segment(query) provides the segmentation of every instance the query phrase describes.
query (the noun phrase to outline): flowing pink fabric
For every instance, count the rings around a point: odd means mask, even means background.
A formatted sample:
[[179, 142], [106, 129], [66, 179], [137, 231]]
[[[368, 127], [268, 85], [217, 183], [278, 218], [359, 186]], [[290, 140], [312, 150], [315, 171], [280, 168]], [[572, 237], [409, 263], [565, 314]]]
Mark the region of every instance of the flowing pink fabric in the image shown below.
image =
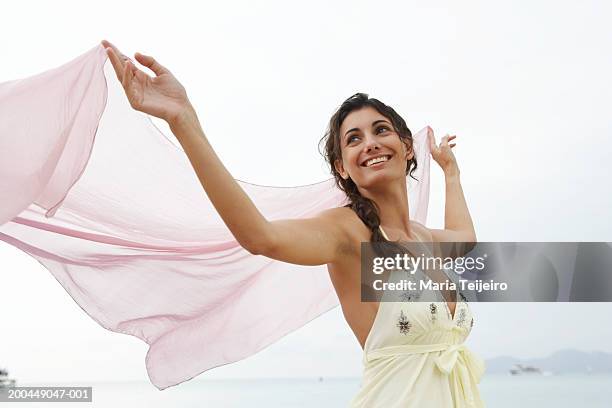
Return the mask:
[[[250, 254], [239, 246], [210, 203], [182, 149], [158, 130], [147, 116], [131, 109], [111, 68], [102, 46], [98, 46], [60, 67], [32, 77], [0, 84], [0, 239], [28, 253], [48, 269], [82, 309], [107, 330], [136, 336], [150, 345], [145, 362], [151, 382], [161, 390], [189, 379], [209, 369], [248, 357], [339, 304], [325, 266], [310, 267], [289, 264]], [[325, 209], [345, 204], [345, 197], [330, 179], [315, 184], [292, 187], [269, 187], [238, 181], [267, 219], [308, 218]], [[415, 135], [419, 183], [408, 180], [411, 217], [425, 224], [429, 192], [429, 151], [425, 129]]]

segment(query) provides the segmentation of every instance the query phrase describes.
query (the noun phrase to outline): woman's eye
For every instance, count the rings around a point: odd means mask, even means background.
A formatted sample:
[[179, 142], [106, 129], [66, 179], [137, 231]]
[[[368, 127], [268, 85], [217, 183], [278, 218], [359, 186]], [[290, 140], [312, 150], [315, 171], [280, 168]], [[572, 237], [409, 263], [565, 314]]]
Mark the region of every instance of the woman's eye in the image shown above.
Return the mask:
[[353, 136], [349, 136], [347, 142], [350, 143], [353, 141], [351, 140], [358, 138], [358, 136], [356, 135], [351, 135]]
[[380, 126], [382, 127], [377, 128], [377, 133], [381, 133], [390, 130], [386, 127], [384, 126]]

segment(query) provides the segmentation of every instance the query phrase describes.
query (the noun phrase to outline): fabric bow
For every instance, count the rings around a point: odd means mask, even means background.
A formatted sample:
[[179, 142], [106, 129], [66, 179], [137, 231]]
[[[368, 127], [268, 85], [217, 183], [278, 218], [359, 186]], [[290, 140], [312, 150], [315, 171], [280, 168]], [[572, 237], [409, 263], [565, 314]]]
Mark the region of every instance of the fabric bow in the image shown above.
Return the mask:
[[472, 387], [473, 383], [479, 383], [482, 376], [485, 370], [485, 364], [482, 359], [470, 351], [464, 343], [451, 345], [440, 353], [435, 362], [437, 367], [444, 373], [448, 375], [454, 374], [452, 381], [455, 392], [462, 392], [464, 396], [464, 400], [468, 403], [467, 407], [474, 407], [481, 406], [481, 401], [475, 397]]

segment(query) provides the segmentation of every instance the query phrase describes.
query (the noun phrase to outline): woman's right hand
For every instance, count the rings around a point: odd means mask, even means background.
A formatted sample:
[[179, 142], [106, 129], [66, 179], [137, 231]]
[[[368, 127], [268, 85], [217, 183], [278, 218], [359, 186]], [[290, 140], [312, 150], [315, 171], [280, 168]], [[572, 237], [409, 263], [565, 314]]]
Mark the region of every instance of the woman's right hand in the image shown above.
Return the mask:
[[183, 113], [191, 108], [185, 89], [170, 71], [157, 62], [153, 57], [138, 53], [134, 55], [138, 62], [155, 73], [155, 77], [150, 76], [136, 67], [130, 59], [124, 55], [110, 42], [103, 40], [102, 44], [105, 48], [117, 76], [123, 87], [130, 104], [134, 109], [162, 119], [171, 124], [180, 118]]

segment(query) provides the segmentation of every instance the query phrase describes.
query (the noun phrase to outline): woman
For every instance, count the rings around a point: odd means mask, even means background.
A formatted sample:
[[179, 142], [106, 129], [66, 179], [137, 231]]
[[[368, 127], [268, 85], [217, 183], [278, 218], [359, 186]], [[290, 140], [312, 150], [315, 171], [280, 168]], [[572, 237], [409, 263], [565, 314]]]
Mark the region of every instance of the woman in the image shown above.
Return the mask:
[[446, 182], [445, 230], [430, 229], [409, 219], [406, 175], [416, 168], [411, 133], [403, 119], [391, 108], [361, 93], [349, 98], [331, 118], [328, 133], [325, 137], [326, 155], [337, 184], [349, 197], [350, 205], [324, 211], [314, 218], [272, 221], [266, 220], [224, 166], [208, 142], [183, 87], [170, 72], [153, 58], [137, 53], [135, 59], [157, 75], [150, 78], [108, 41], [102, 41], [132, 108], [165, 120], [183, 148], [213, 205], [238, 242], [249, 252], [285, 262], [303, 265], [327, 265], [332, 282], [338, 295], [345, 318], [364, 350], [364, 376], [361, 390], [352, 403], [354, 407], [399, 406], [404, 407], [483, 406], [476, 386], [483, 371], [482, 363], [462, 345], [470, 330], [473, 322], [468, 304], [457, 300], [457, 292], [445, 294], [441, 302], [369, 303], [361, 301], [360, 250], [362, 242], [410, 241], [427, 242], [476, 242], [475, 232], [460, 184], [458, 167], [452, 151], [454, 136], [445, 136], [438, 146], [431, 132], [429, 138], [432, 157], [444, 171]]

